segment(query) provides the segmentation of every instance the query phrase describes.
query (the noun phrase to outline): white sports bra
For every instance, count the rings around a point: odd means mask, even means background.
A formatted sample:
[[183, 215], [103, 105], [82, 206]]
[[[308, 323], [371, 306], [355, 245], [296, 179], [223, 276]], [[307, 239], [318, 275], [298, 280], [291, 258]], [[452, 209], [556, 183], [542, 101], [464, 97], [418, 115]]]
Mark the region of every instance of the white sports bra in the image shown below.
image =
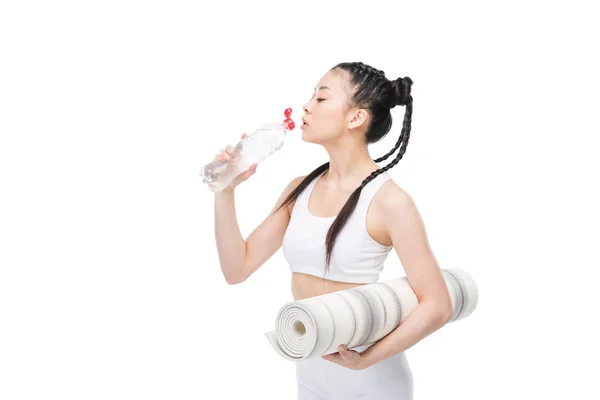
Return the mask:
[[330, 280], [351, 283], [373, 283], [377, 281], [383, 268], [383, 264], [393, 246], [385, 246], [377, 242], [369, 235], [366, 225], [367, 211], [375, 194], [384, 182], [391, 178], [387, 171], [380, 174], [365, 186], [362, 190], [356, 207], [337, 237], [333, 248], [329, 270], [325, 271], [326, 261], [326, 247], [325, 243], [327, 232], [336, 217], [318, 217], [311, 214], [308, 208], [308, 202], [317, 181], [324, 173], [315, 178], [300, 194], [296, 199], [288, 226], [284, 236], [282, 246], [284, 255], [292, 272], [302, 273], [322, 277]]

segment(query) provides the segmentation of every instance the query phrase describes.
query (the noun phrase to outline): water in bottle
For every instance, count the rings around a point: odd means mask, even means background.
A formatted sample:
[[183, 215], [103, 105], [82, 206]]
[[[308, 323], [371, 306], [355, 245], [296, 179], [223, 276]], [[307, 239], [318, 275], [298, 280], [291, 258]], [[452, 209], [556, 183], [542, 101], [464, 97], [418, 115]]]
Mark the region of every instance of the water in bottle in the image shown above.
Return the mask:
[[291, 118], [292, 108], [287, 108], [284, 113], [286, 119], [282, 122], [273, 122], [265, 124], [236, 144], [229, 160], [222, 160], [218, 159], [206, 165], [201, 169], [200, 174], [204, 183], [207, 184], [209, 189], [214, 192], [221, 191], [230, 185], [237, 176], [246, 171], [255, 163], [259, 163], [267, 157], [282, 147], [285, 142], [287, 133], [294, 129], [295, 125]]

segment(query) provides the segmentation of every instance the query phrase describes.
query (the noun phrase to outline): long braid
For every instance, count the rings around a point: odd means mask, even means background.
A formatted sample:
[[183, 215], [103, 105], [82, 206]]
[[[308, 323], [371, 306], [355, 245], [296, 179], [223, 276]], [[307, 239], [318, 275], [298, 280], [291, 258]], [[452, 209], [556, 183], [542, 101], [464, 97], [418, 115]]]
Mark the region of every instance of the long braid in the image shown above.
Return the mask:
[[[374, 160], [377, 164], [378, 163], [385, 160], [391, 156], [403, 143], [404, 150], [401, 150], [402, 156], [406, 150], [406, 148], [410, 134], [411, 127], [413, 106], [412, 103], [412, 97], [409, 93], [407, 101], [405, 105], [406, 108], [401, 133], [394, 147], [387, 153], [381, 157]], [[409, 77], [405, 79], [410, 80], [409, 84], [413, 84]]]
[[[406, 106], [402, 130], [400, 135], [393, 149], [382, 157], [375, 160], [375, 162], [380, 162], [385, 160], [399, 148], [399, 153], [393, 161], [384, 167], [372, 172], [351, 195], [332, 224], [326, 236], [326, 245], [327, 249], [326, 256], [326, 272], [328, 270], [332, 254], [332, 250], [338, 235], [346, 224], [350, 216], [356, 207], [359, 198], [363, 188], [378, 176], [394, 167], [398, 163], [405, 153], [410, 136], [413, 106], [410, 91], [410, 86], [412, 82], [411, 78], [406, 78], [399, 81], [405, 91], [403, 96], [401, 90], [400, 95], [395, 101]], [[360, 69], [364, 71], [364, 67]]]

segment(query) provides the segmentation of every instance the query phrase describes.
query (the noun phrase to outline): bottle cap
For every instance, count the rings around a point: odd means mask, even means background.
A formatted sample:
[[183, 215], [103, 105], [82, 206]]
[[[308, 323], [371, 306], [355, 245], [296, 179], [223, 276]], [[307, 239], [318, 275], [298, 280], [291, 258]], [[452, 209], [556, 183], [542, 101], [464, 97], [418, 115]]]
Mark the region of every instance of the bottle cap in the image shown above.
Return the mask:
[[284, 113], [284, 116], [287, 118], [284, 120], [284, 124], [289, 130], [293, 130], [295, 127], [295, 125], [293, 121], [290, 117], [291, 117], [292, 110], [291, 108], [287, 108]]

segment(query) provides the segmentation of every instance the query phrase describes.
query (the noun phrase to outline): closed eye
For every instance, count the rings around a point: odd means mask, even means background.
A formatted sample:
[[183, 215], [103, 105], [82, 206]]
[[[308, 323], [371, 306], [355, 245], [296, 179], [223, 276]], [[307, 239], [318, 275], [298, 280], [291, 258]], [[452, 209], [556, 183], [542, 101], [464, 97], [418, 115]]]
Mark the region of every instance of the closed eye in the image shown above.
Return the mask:
[[318, 98], [316, 99], [318, 103], [319, 102], [326, 100], [322, 98]]

